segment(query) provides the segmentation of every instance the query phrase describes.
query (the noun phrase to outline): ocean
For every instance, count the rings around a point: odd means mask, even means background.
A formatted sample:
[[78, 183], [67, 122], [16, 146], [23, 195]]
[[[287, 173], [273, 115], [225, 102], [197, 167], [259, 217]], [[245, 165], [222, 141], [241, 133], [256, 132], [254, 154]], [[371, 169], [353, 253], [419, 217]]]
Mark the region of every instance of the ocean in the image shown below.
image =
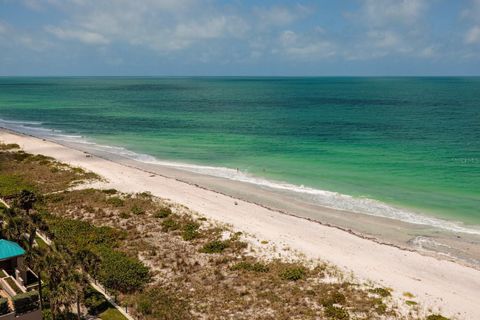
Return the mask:
[[1, 77], [0, 82], [0, 126], [42, 137], [79, 143], [105, 149], [142, 162], [154, 163], [282, 191], [287, 191], [324, 206], [460, 232], [480, 234], [480, 77], [297, 77], [59, 77]]

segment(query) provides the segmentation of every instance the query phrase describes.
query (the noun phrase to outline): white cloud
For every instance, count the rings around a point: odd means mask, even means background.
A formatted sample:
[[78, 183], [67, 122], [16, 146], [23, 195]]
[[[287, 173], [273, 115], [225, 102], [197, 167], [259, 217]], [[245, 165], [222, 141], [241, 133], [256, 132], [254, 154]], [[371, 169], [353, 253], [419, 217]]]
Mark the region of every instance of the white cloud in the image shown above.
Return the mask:
[[7, 25], [5, 24], [1, 21], [0, 22], [0, 34], [4, 34], [7, 33]]
[[235, 16], [225, 16], [221, 15], [210, 18], [203, 21], [195, 21], [179, 24], [176, 26], [174, 34], [176, 38], [190, 40], [219, 38], [229, 36], [238, 37], [245, 33], [249, 26], [240, 18]]
[[[477, 48], [471, 44], [480, 43], [480, 0], [464, 1], [470, 7], [462, 13], [462, 25], [456, 26], [450, 35], [442, 32], [435, 41], [435, 31], [428, 28], [439, 21], [429, 17], [431, 13], [435, 14], [435, 8], [429, 0], [357, 0], [360, 5], [357, 11], [349, 13], [346, 20], [341, 11], [333, 11], [331, 19], [339, 19], [330, 25], [318, 17], [325, 17], [324, 8], [319, 5], [319, 16], [313, 16], [315, 7], [289, 3], [269, 5], [263, 3], [256, 5], [240, 1], [225, 2], [216, 0], [144, 0], [140, 1], [122, 0], [23, 0], [24, 10], [37, 10], [39, 15], [54, 14], [48, 25], [38, 28], [41, 32], [33, 31], [36, 23], [23, 23], [24, 30], [17, 30], [15, 44], [34, 49], [38, 37], [52, 41], [56, 47], [67, 50], [73, 42], [89, 45], [99, 55], [102, 49], [105, 59], [111, 59], [112, 63], [129, 63], [128, 57], [135, 57], [136, 52], [146, 56], [159, 55], [172, 60], [215, 62], [222, 63], [256, 61], [274, 59], [297, 59], [314, 61], [334, 57], [350, 60], [372, 60], [384, 56], [423, 58], [446, 56], [447, 48], [459, 47], [459, 51], [466, 48], [473, 52]], [[6, 39], [2, 34], [8, 34], [9, 39], [13, 39], [9, 27], [0, 22], [0, 39]], [[114, 52], [113, 48], [129, 48], [124, 52]], [[125, 60], [119, 60], [114, 54], [123, 56]], [[22, 24], [11, 21], [18, 27]]]
[[429, 58], [435, 57], [437, 53], [435, 48], [434, 46], [430, 46], [421, 50], [419, 54], [420, 57]]
[[260, 26], [265, 27], [286, 26], [307, 15], [313, 11], [309, 8], [301, 5], [299, 5], [289, 7], [285, 6], [262, 7], [260, 8], [258, 7], [253, 10]]
[[41, 52], [51, 48], [52, 44], [47, 40], [43, 37], [39, 36], [33, 36], [29, 33], [15, 27], [0, 20], [0, 48], [11, 48], [23, 51], [30, 50], [30, 51]]
[[465, 38], [465, 42], [468, 44], [475, 44], [480, 43], [480, 26], [477, 25], [470, 28], [470, 30], [466, 33]]
[[405, 55], [419, 57], [427, 57], [429, 53], [427, 48], [432, 47], [429, 37], [431, 33], [424, 24], [424, 17], [429, 4], [428, 0], [363, 0], [359, 10], [356, 12], [351, 12], [347, 14], [347, 18], [358, 27], [358, 33], [351, 40], [350, 46], [344, 46], [344, 56], [348, 59], [359, 60], [373, 59], [379, 57], [391, 55]]
[[23, 4], [28, 8], [32, 10], [39, 11], [43, 10], [43, 7], [41, 1], [37, 0], [22, 0]]
[[374, 46], [380, 48], [394, 48], [399, 46], [403, 44], [402, 41], [397, 33], [390, 31], [369, 31], [367, 34], [368, 38], [372, 41]]
[[461, 18], [462, 18], [470, 24], [464, 35], [464, 42], [468, 45], [472, 45], [480, 43], [480, 0], [472, 0], [469, 6], [463, 10], [461, 14]]
[[471, 0], [469, 6], [463, 10], [462, 10], [461, 14], [461, 18], [465, 19], [469, 19], [475, 21], [480, 22], [480, 0]]
[[232, 14], [225, 14], [196, 0], [147, 0], [139, 2], [135, 2], [124, 0], [106, 0], [99, 2], [84, 0], [79, 4], [60, 4], [64, 10], [74, 13], [67, 22], [59, 26], [49, 26], [46, 30], [60, 39], [67, 40], [76, 40], [84, 43], [104, 45], [110, 43], [120, 43], [147, 47], [160, 52], [166, 52], [182, 50], [200, 42], [206, 42], [216, 39], [242, 37], [248, 29], [248, 24], [239, 16]]
[[298, 59], [316, 60], [330, 57], [335, 55], [336, 52], [334, 44], [327, 40], [314, 37], [307, 35], [300, 35], [291, 30], [287, 30], [282, 32], [279, 38], [280, 45], [280, 49], [274, 51], [279, 51], [288, 57]]
[[46, 26], [45, 30], [54, 35], [60, 39], [65, 40], [78, 40], [86, 44], [99, 45], [104, 45], [110, 42], [107, 38], [102, 35], [101, 34], [85, 30], [78, 30], [59, 28], [61, 27]]
[[280, 36], [280, 40], [282, 45], [285, 46], [289, 46], [295, 44], [298, 38], [297, 34], [294, 32], [290, 30], [285, 30], [287, 31], [282, 32]]
[[286, 52], [287, 54], [296, 58], [301, 58], [314, 59], [325, 58], [330, 57], [335, 55], [335, 50], [333, 46], [330, 42], [326, 41], [317, 41], [317, 42], [286, 48]]
[[364, 17], [372, 26], [378, 26], [391, 25], [392, 23], [407, 24], [411, 24], [420, 18], [426, 7], [427, 2], [424, 0], [365, 0], [363, 8]]

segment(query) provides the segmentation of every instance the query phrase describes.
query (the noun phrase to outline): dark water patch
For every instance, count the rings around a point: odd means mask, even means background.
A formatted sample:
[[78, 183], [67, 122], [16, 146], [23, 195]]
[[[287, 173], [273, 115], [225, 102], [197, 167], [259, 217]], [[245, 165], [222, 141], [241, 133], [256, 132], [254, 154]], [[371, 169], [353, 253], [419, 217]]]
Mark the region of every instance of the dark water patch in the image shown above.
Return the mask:
[[129, 85], [121, 85], [111, 86], [106, 88], [102, 88], [102, 90], [123, 91], [156, 91], [154, 92], [161, 91], [180, 91], [197, 89], [193, 86], [184, 85], [164, 84], [133, 84]]
[[43, 122], [47, 126], [68, 133], [90, 137], [166, 159], [240, 169], [276, 180], [354, 195], [363, 195], [432, 212], [441, 216], [457, 217], [470, 222], [478, 220], [477, 213], [480, 206], [480, 193], [475, 193], [480, 181], [478, 166], [470, 161], [449, 160], [455, 158], [480, 159], [480, 78], [179, 78], [106, 78], [1, 78], [0, 89], [0, 118]]

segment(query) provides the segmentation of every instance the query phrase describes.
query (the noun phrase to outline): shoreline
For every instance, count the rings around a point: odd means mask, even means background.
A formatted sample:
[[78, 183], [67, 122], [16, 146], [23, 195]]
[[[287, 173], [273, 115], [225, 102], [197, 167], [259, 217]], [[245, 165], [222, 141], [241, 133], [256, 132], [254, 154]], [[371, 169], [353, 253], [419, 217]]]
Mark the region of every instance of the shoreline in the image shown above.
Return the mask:
[[[340, 213], [350, 212], [359, 215], [371, 216], [373, 220], [386, 218], [394, 223], [399, 222], [411, 225], [418, 225], [422, 228], [434, 228], [444, 232], [477, 235], [480, 245], [480, 223], [473, 224], [453, 218], [443, 217], [437, 212], [420, 209], [400, 204], [389, 203], [369, 197], [355, 196], [325, 189], [320, 189], [280, 180], [271, 179], [226, 167], [204, 164], [195, 164], [182, 161], [163, 159], [144, 153], [131, 151], [124, 147], [120, 147], [113, 144], [98, 143], [92, 139], [79, 135], [68, 134], [60, 130], [29, 125], [42, 125], [42, 123], [33, 121], [21, 121], [0, 119], [0, 128], [16, 133], [48, 140], [70, 148], [86, 152], [111, 161], [124, 163], [131, 166], [202, 187], [274, 209], [274, 210], [288, 212], [289, 210], [267, 204], [263, 202], [250, 199], [251, 193], [246, 197], [239, 194], [233, 194], [232, 190], [224, 191], [227, 181], [236, 187], [240, 185], [249, 185], [251, 190], [269, 190], [277, 196], [286, 196], [323, 210], [331, 210]], [[212, 178], [202, 184], [197, 182], [206, 176]], [[480, 267], [480, 251], [477, 263]], [[331, 223], [331, 225], [344, 226], [341, 224]]]
[[480, 298], [480, 271], [445, 259], [441, 260], [390, 244], [386, 245], [374, 239], [356, 234], [353, 230], [342, 229], [337, 226], [286, 213], [214, 191], [199, 185], [190, 184], [180, 180], [136, 167], [102, 158], [96, 155], [86, 157], [85, 151], [78, 150], [53, 142], [0, 128], [0, 139], [8, 143], [17, 143], [27, 152], [44, 154], [63, 162], [95, 172], [109, 181], [109, 186], [125, 192], [138, 192], [149, 191], [154, 195], [182, 204], [212, 219], [232, 225], [236, 229], [256, 235], [260, 239], [275, 243], [280, 247], [286, 246], [305, 255], [309, 259], [321, 259], [353, 273], [357, 277], [374, 281], [393, 288], [396, 295], [400, 295], [404, 292], [411, 292], [415, 294], [422, 306], [467, 319], [480, 318], [477, 302]]
[[[408, 222], [398, 218], [361, 213], [355, 211], [336, 208], [317, 203], [303, 196], [289, 191], [272, 188], [253, 183], [188, 170], [183, 167], [197, 167], [194, 165], [158, 160], [150, 156], [135, 153], [120, 147], [102, 145], [87, 141], [66, 140], [59, 137], [72, 137], [68, 135], [57, 134], [49, 128], [38, 132], [32, 132], [27, 126], [25, 131], [14, 128], [0, 126], [0, 130], [5, 130], [14, 134], [28, 136], [44, 140], [106, 160], [121, 164], [128, 167], [170, 179], [251, 203], [277, 212], [342, 230], [362, 238], [386, 245], [390, 245], [405, 250], [412, 251], [442, 259], [451, 260], [464, 265], [480, 269], [480, 230], [470, 229], [454, 222], [416, 213], [412, 213], [425, 221], [431, 220], [432, 224]], [[438, 223], [452, 224], [454, 231], [444, 227], [438, 227]], [[138, 159], [133, 155], [151, 157], [154, 161]], [[109, 150], [125, 150], [124, 154]], [[366, 199], [375, 205], [376, 200]], [[384, 210], [391, 208], [386, 203]], [[43, 131], [50, 133], [44, 135]], [[463, 229], [467, 231], [457, 231]]]

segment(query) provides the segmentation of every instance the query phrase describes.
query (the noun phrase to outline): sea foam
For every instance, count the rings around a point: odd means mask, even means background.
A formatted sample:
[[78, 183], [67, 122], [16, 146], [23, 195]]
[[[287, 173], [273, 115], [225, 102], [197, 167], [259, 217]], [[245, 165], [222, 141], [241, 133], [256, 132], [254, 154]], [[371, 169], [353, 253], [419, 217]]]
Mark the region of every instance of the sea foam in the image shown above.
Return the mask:
[[271, 190], [290, 193], [324, 207], [397, 220], [414, 224], [427, 226], [453, 232], [480, 235], [480, 229], [470, 226], [465, 226], [460, 222], [449, 221], [397, 207], [369, 198], [355, 197], [331, 191], [317, 189], [285, 182], [269, 180], [264, 178], [255, 176], [243, 171], [224, 167], [208, 166], [161, 160], [150, 155], [137, 153], [122, 147], [98, 144], [80, 135], [66, 134], [62, 131], [45, 128], [40, 122], [0, 120], [0, 126], [12, 130], [42, 138], [50, 139], [54, 141], [85, 145], [90, 149], [113, 154], [144, 163], [173, 168], [210, 176], [246, 183]]

